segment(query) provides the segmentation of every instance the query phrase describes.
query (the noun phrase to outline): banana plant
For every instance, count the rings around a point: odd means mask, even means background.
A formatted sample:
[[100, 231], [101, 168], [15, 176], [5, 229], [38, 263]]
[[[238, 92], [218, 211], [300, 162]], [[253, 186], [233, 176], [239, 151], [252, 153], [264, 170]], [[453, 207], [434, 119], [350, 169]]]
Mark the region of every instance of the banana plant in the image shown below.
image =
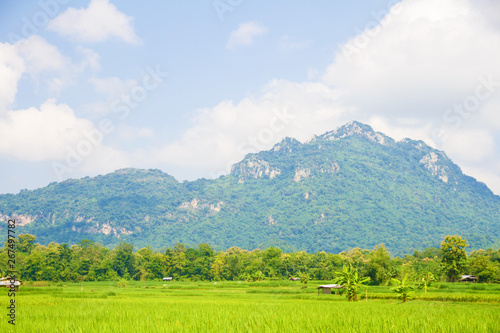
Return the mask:
[[366, 288], [368, 287], [364, 284], [370, 281], [370, 277], [366, 277], [362, 278], [359, 275], [357, 270], [352, 267], [352, 265], [348, 266], [344, 265], [342, 271], [337, 271], [336, 274], [337, 276], [335, 280], [335, 283], [343, 286], [345, 290], [346, 298], [350, 301], [357, 301], [357, 294], [360, 287]]
[[421, 279], [419, 284], [417, 288], [424, 289], [425, 292], [428, 292], [428, 288], [431, 284], [432, 282], [437, 281], [432, 272], [427, 272]]
[[395, 285], [392, 289], [394, 291], [399, 294], [399, 299], [400, 297], [403, 301], [404, 304], [408, 298], [409, 300], [411, 290], [415, 288], [408, 284], [408, 274], [405, 274], [404, 279], [400, 280], [393, 278], [391, 281], [392, 284]]

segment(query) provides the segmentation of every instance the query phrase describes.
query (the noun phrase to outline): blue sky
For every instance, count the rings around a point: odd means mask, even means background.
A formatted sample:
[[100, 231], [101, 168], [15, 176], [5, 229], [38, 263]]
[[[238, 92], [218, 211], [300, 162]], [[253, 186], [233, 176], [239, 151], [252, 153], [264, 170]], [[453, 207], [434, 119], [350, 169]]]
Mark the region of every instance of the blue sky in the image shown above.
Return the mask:
[[315, 1], [259, 1], [237, 0], [135, 2], [114, 0], [63, 0], [21, 1], [6, 0], [0, 6], [0, 173], [0, 193], [16, 193], [21, 189], [42, 187], [53, 181], [103, 174], [125, 167], [158, 168], [180, 179], [212, 178], [229, 172], [231, 164], [240, 160], [246, 153], [270, 148], [287, 135], [303, 141], [354, 120], [359, 120], [398, 140], [407, 137], [420, 140], [447, 153], [465, 172], [486, 183], [496, 194], [500, 194], [500, 47], [499, 2], [492, 0]]

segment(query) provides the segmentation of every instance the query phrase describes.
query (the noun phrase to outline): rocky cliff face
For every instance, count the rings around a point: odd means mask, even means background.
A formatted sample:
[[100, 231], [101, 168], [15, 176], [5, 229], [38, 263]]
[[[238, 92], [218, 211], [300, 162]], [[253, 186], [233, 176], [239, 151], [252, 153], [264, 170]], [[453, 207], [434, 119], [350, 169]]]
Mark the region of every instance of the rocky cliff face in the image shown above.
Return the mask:
[[232, 167], [232, 174], [238, 177], [239, 181], [243, 182], [247, 179], [254, 179], [267, 178], [272, 179], [281, 173], [280, 169], [275, 167], [271, 167], [267, 161], [263, 159], [256, 155], [254, 155], [237, 164]]
[[436, 176], [444, 182], [448, 182], [448, 177], [449, 169], [446, 165], [445, 160], [446, 162], [446, 157], [443, 153], [439, 152], [437, 153], [433, 151], [424, 156], [419, 162], [424, 165], [431, 173], [434, 176]]

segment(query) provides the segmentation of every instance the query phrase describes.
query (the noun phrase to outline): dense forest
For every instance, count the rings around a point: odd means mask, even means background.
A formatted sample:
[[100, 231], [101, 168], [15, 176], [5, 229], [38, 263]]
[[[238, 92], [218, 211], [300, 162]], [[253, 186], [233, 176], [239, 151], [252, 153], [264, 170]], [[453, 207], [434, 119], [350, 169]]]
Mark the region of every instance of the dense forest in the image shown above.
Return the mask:
[[430, 247], [403, 257], [392, 257], [383, 244], [376, 246], [371, 250], [356, 248], [336, 254], [324, 252], [308, 253], [301, 251], [286, 253], [277, 247], [270, 247], [263, 250], [257, 249], [250, 251], [234, 247], [216, 253], [207, 243], [191, 248], [179, 243], [172, 247], [162, 251], [153, 251], [147, 246], [135, 252], [132, 244], [123, 242], [111, 250], [90, 240], [82, 240], [75, 245], [51, 243], [47, 246], [36, 243], [36, 237], [29, 234], [20, 234], [14, 246], [6, 242], [4, 248], [0, 249], [0, 272], [3, 277], [7, 274], [9, 255], [15, 249], [15, 260], [18, 277], [25, 281], [64, 281], [147, 280], [155, 280], [167, 277], [182, 281], [210, 281], [233, 280], [254, 281], [268, 279], [287, 279], [291, 277], [319, 280], [333, 280], [336, 271], [342, 270], [343, 265], [352, 265], [362, 276], [371, 277], [371, 284], [386, 284], [393, 278], [399, 278], [407, 274], [414, 282], [431, 273], [438, 280], [456, 281], [459, 274], [469, 274], [477, 276], [480, 282], [493, 282], [500, 283], [500, 249], [475, 250], [468, 254], [464, 251], [468, 245], [466, 240], [456, 236], [447, 236], [443, 241], [440, 248]]
[[[270, 150], [249, 154], [241, 162], [234, 164], [231, 173], [216, 179], [179, 182], [173, 177], [159, 170], [122, 169], [106, 175], [68, 180], [31, 191], [0, 195], [0, 220], [17, 219], [16, 232], [36, 235], [38, 243], [47, 245], [51, 242], [76, 244], [82, 239], [88, 239], [108, 247], [116, 247], [123, 241], [140, 248], [148, 246], [154, 251], [180, 243], [192, 247], [205, 243], [217, 252], [233, 246], [249, 249], [278, 247], [287, 252], [305, 251], [311, 253], [322, 251], [336, 253], [355, 247], [370, 249], [383, 242], [393, 255], [401, 256], [430, 247], [437, 247], [445, 235], [460, 234], [470, 241], [472, 249], [497, 248], [500, 244], [500, 197], [493, 194], [485, 185], [466, 175], [444, 153], [427, 146], [424, 142], [407, 139], [397, 142], [361, 123], [353, 122], [338, 129], [316, 137], [305, 144], [287, 137]], [[0, 242], [6, 233], [5, 224], [0, 222]]]

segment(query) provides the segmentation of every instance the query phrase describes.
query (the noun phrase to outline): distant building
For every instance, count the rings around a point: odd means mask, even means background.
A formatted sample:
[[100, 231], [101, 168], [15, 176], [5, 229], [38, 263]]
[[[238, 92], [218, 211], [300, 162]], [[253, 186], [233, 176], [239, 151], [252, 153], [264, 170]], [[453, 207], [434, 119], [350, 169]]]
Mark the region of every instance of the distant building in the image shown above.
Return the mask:
[[163, 281], [172, 281], [173, 279], [173, 277], [163, 277]]
[[300, 278], [291, 277], [289, 280], [292, 281], [300, 281]]
[[5, 278], [0, 278], [0, 286], [4, 286], [10, 289], [12, 285], [13, 284], [14, 286], [14, 290], [17, 292], [19, 289], [20, 284], [21, 286], [21, 281], [17, 279], [14, 279], [14, 284], [13, 282], [12, 284], [12, 279], [9, 277], [3, 277]]
[[460, 281], [461, 282], [470, 282], [474, 283], [477, 282], [478, 278], [478, 277], [471, 275], [462, 275]]
[[331, 294], [331, 290], [334, 289], [341, 289], [344, 287], [341, 285], [333, 284], [330, 284], [326, 285], [321, 285], [317, 287], [318, 291], [318, 295], [321, 288], [323, 294]]

